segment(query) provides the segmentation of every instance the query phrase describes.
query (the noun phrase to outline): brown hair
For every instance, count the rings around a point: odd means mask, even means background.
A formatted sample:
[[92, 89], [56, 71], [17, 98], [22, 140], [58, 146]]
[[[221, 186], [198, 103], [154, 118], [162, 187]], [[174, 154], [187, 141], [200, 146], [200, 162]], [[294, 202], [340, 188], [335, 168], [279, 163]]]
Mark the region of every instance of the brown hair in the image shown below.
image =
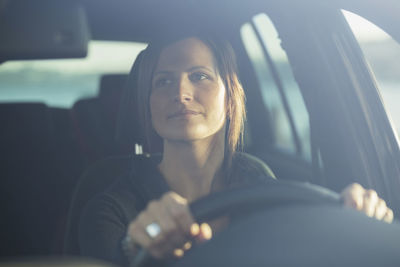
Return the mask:
[[219, 74], [226, 88], [227, 100], [227, 112], [226, 116], [227, 120], [225, 142], [226, 159], [229, 164], [235, 151], [241, 146], [243, 139], [243, 131], [246, 114], [245, 109], [245, 97], [243, 89], [237, 75], [237, 70], [236, 59], [234, 51], [229, 42], [218, 37], [207, 35], [208, 36], [198, 35], [188, 35], [175, 38], [169, 38], [159, 41], [151, 42], [144, 51], [144, 56], [139, 69], [138, 90], [138, 102], [139, 112], [142, 124], [148, 143], [147, 150], [150, 152], [161, 151], [162, 140], [157, 135], [152, 127], [150, 113], [149, 100], [151, 92], [153, 73], [158, 63], [159, 57], [162, 51], [166, 46], [183, 39], [193, 37], [202, 41], [210, 48], [217, 63]]

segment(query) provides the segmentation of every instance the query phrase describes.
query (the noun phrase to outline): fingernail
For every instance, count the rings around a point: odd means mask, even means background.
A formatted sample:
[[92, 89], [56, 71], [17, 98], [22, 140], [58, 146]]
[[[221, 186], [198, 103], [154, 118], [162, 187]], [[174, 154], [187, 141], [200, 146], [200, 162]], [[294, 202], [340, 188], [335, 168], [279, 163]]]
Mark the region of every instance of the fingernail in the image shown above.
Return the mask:
[[191, 235], [193, 236], [197, 236], [199, 234], [200, 230], [200, 228], [198, 224], [197, 223], [193, 223], [195, 224], [192, 224], [190, 231]]
[[202, 223], [200, 227], [201, 227], [201, 231], [202, 233], [204, 238], [209, 240], [210, 238], [211, 240], [212, 234], [212, 230], [210, 226], [206, 223]]
[[183, 247], [183, 250], [188, 250], [192, 247], [192, 243], [190, 242], [186, 242]]
[[184, 251], [181, 249], [175, 249], [173, 253], [175, 257], [180, 258], [184, 255]]

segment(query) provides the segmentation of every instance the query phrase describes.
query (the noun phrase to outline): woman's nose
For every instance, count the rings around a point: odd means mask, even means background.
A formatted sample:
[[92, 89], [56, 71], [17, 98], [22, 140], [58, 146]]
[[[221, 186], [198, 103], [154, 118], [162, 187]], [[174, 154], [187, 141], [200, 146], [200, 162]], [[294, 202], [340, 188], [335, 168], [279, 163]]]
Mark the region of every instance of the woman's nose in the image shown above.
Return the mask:
[[177, 85], [177, 93], [175, 97], [175, 100], [181, 102], [188, 102], [192, 100], [193, 98], [193, 90], [192, 85], [188, 79], [183, 77], [183, 78], [180, 79]]

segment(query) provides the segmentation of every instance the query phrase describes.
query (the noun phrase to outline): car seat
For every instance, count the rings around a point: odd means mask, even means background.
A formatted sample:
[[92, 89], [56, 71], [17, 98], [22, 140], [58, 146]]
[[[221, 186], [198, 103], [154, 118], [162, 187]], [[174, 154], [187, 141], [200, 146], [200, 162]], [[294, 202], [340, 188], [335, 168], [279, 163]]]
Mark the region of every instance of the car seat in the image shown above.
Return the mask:
[[135, 153], [134, 144], [137, 146], [142, 145], [144, 138], [140, 138], [142, 133], [138, 121], [138, 117], [135, 103], [136, 99], [135, 94], [138, 72], [138, 65], [142, 56], [142, 52], [136, 60], [127, 79], [122, 96], [122, 105], [119, 109], [119, 113], [117, 131], [115, 143], [132, 147], [128, 155], [118, 155], [104, 158], [91, 165], [82, 175], [75, 189], [72, 199], [69, 211], [67, 228], [64, 243], [64, 253], [70, 255], [80, 255], [78, 237], [78, 232], [80, 216], [86, 203], [97, 194], [103, 191], [117, 178], [129, 169], [132, 163], [132, 157]]
[[61, 207], [65, 197], [64, 183], [70, 178], [64, 171], [56, 155], [59, 151], [54, 137], [54, 124], [48, 107], [41, 103], [1, 103], [0, 108], [0, 116], [1, 126], [0, 137], [1, 185], [0, 200], [2, 204], [0, 257], [7, 257], [25, 255], [42, 255], [56, 252], [53, 242], [53, 236], [62, 213]]
[[120, 154], [119, 148], [116, 144], [115, 139], [115, 130], [117, 119], [120, 99], [127, 75], [121, 74], [109, 74], [101, 77], [99, 95], [94, 98], [83, 99], [76, 102], [71, 110], [71, 117], [74, 127], [75, 134], [78, 140], [80, 149], [85, 159], [87, 165], [107, 156]]
[[90, 166], [83, 174], [72, 197], [72, 201], [69, 209], [68, 222], [66, 235], [64, 241], [64, 253], [70, 255], [80, 255], [78, 235], [80, 216], [87, 202], [97, 194], [105, 190], [114, 181], [129, 169], [132, 162], [132, 156], [114, 156], [99, 161]]

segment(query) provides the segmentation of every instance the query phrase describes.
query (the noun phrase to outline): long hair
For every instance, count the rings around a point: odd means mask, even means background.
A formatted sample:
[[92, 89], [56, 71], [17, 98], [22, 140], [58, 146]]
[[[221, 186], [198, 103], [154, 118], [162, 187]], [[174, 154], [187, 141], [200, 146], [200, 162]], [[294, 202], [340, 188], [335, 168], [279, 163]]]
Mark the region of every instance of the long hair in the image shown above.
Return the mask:
[[217, 64], [218, 72], [226, 88], [227, 102], [225, 149], [225, 161], [229, 166], [234, 153], [241, 145], [243, 141], [243, 136], [244, 122], [246, 117], [245, 104], [245, 95], [237, 74], [237, 67], [235, 54], [233, 49], [228, 41], [213, 35], [196, 34], [196, 35], [175, 36], [151, 42], [145, 50], [139, 69], [138, 90], [138, 101], [139, 113], [144, 131], [145, 136], [147, 136], [147, 148], [149, 152], [160, 152], [162, 141], [153, 128], [151, 122], [150, 106], [149, 101], [151, 92], [153, 75], [161, 53], [165, 47], [180, 40], [193, 37], [199, 39], [210, 48]]

